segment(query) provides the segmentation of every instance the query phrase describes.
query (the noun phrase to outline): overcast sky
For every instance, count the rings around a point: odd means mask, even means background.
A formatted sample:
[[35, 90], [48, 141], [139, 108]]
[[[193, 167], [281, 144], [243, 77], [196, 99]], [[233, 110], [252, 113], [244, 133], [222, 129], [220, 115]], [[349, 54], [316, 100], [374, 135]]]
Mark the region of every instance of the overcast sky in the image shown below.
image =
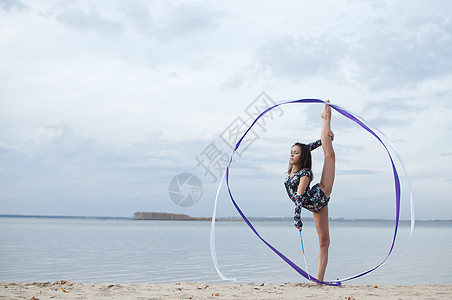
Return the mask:
[[[0, 214], [119, 216], [131, 217], [135, 211], [160, 211], [202, 216], [211, 216], [220, 171], [212, 168], [208, 174], [198, 161], [214, 146], [222, 156], [231, 154], [225, 138], [232, 125], [246, 118], [254, 103], [309, 98], [327, 99], [363, 117], [386, 134], [401, 154], [413, 185], [418, 219], [452, 219], [452, 202], [449, 191], [452, 183], [452, 132], [450, 128], [452, 108], [452, 2], [448, 1], [272, 1], [40, 1], [0, 0]], [[281, 107], [255, 129], [255, 138], [234, 162], [231, 172], [231, 186], [238, 202], [248, 216], [293, 216], [293, 205], [286, 195], [283, 183], [291, 146], [295, 141], [310, 142], [320, 137], [322, 105], [298, 104]], [[336, 113], [333, 117], [337, 163], [337, 174], [329, 210], [332, 217], [394, 219], [394, 187], [389, 160], [382, 146], [366, 132]], [[180, 173], [194, 173], [203, 183], [203, 194], [198, 203], [189, 207], [175, 206], [168, 194], [169, 182]], [[238, 216], [223, 189], [220, 199], [219, 216]], [[402, 219], [409, 219], [407, 180], [403, 179]], [[320, 178], [322, 151], [313, 151], [315, 182]]]

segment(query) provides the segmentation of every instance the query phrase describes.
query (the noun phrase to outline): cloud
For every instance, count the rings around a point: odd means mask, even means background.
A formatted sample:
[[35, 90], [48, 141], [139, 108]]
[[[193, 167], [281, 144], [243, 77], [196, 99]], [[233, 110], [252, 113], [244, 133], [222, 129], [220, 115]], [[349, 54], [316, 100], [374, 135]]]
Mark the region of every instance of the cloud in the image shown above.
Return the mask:
[[[328, 33], [326, 35], [318, 37], [303, 36], [296, 38], [286, 36], [271, 40], [259, 50], [257, 55], [260, 62], [264, 69], [270, 70], [273, 75], [277, 77], [302, 77], [315, 76], [320, 74], [335, 73], [339, 72], [341, 68], [339, 62], [343, 54], [345, 45], [339, 40], [332, 40]], [[331, 47], [334, 43], [335, 47]]]
[[91, 154], [94, 149], [94, 141], [87, 138], [82, 135], [77, 133], [69, 126], [63, 122], [55, 125], [44, 125], [37, 129], [34, 136], [34, 144], [35, 148], [34, 159], [39, 160], [44, 159], [48, 159], [52, 161], [56, 161], [60, 159], [74, 159]]
[[35, 145], [27, 145], [23, 147], [31, 150], [27, 151], [21, 150], [28, 155], [32, 160], [38, 164], [50, 165], [63, 168], [67, 166], [80, 164], [80, 163], [107, 170], [114, 169], [130, 172], [139, 171], [145, 169], [148, 173], [151, 168], [153, 173], [175, 168], [175, 166], [183, 166], [188, 157], [185, 151], [192, 151], [193, 149], [185, 147], [185, 149], [176, 147], [179, 141], [175, 142], [167, 141], [160, 139], [161, 133], [152, 134], [144, 141], [122, 146], [120, 145], [104, 144], [75, 131], [73, 128], [63, 122], [58, 124], [46, 125], [42, 126], [36, 130], [33, 141]]
[[452, 23], [449, 15], [436, 15], [427, 13], [421, 17], [405, 17], [400, 20], [386, 17], [375, 18], [370, 22], [362, 24], [362, 31], [352, 31], [340, 26], [319, 34], [304, 33], [296, 35], [288, 35], [272, 38], [258, 49], [253, 60], [242, 72], [234, 76], [226, 86], [232, 88], [240, 86], [237, 80], [255, 77], [256, 73], [269, 74], [274, 78], [296, 81], [309, 77], [320, 77], [340, 84], [344, 84], [376, 90], [411, 88], [429, 79], [439, 78], [452, 74], [452, 61], [449, 56], [452, 51]]
[[142, 1], [128, 1], [118, 3], [119, 10], [111, 9], [106, 9], [93, 4], [85, 5], [71, 5], [69, 8], [63, 7], [61, 12], [56, 15], [56, 19], [63, 24], [69, 27], [77, 30], [113, 34], [124, 33], [125, 35], [133, 33], [138, 33], [145, 37], [167, 42], [168, 40], [179, 39], [186, 39], [197, 35], [196, 38], [214, 30], [220, 26], [222, 18], [227, 15], [224, 11], [211, 10], [203, 6], [180, 4], [175, 4], [169, 5], [163, 11], [158, 5]]
[[224, 11], [211, 10], [203, 6], [194, 6], [183, 4], [179, 4], [171, 7], [167, 12], [156, 19], [156, 26], [154, 31], [161, 39], [187, 38], [197, 34], [201, 35], [218, 28], [220, 26], [222, 18], [223, 18], [227, 15]]
[[120, 13], [123, 17], [123, 21], [124, 26], [128, 25], [134, 29], [138, 30], [137, 32], [141, 34], [146, 34], [150, 33], [153, 29], [154, 25], [154, 18], [151, 13], [152, 8], [150, 7], [151, 3], [146, 1], [128, 0], [120, 3], [119, 7]]
[[424, 111], [429, 109], [429, 106], [425, 103], [417, 101], [414, 103], [413, 98], [405, 97], [394, 97], [382, 99], [376, 102], [368, 102], [364, 107], [362, 112], [366, 114], [366, 119], [374, 126], [378, 128], [385, 126], [398, 127], [403, 127], [410, 126]]
[[436, 156], [444, 157], [448, 157], [452, 156], [452, 152], [447, 152], [449, 153], [441, 153]]
[[337, 170], [336, 173], [338, 175], [375, 175], [380, 174], [383, 172], [369, 170], [361, 169], [354, 169], [352, 170]]
[[452, 62], [449, 55], [452, 50], [452, 25], [449, 16], [426, 16], [406, 19], [402, 22], [381, 19], [376, 21], [368, 35], [362, 35], [355, 42], [356, 47], [350, 48], [351, 60], [357, 69], [356, 80], [366, 82], [369, 87], [374, 89], [411, 87], [427, 79], [437, 78], [452, 73]]
[[[180, 69], [177, 73], [173, 70], [185, 67], [190, 70], [199, 70], [205, 68], [209, 61], [215, 58], [209, 55], [212, 48], [220, 47], [215, 43], [211, 43], [227, 15], [224, 11], [212, 9], [204, 6], [176, 3], [166, 3], [163, 7], [161, 2], [136, 1], [120, 1], [108, 6], [103, 6], [98, 3], [86, 2], [78, 2], [74, 4], [61, 4], [45, 9], [47, 17], [54, 18], [60, 24], [76, 33], [89, 33], [88, 37], [77, 35], [73, 36], [79, 44], [72, 47], [78, 50], [79, 57], [88, 57], [95, 53], [103, 53], [95, 58], [104, 58], [104, 54], [114, 55], [113, 60], [118, 61], [123, 61], [134, 67], [145, 67], [158, 71], [170, 68], [166, 73], [180, 75]], [[98, 39], [83, 43], [93, 35]]]
[[27, 8], [29, 7], [19, 0], [0, 0], [0, 8], [6, 11], [10, 12], [14, 10], [21, 11], [29, 9]]
[[[0, 143], [0, 189], [0, 199], [3, 211], [26, 213], [30, 210], [38, 213], [57, 214], [106, 215], [113, 213], [106, 211], [116, 206], [115, 215], [131, 215], [136, 205], [147, 207], [169, 203], [167, 185], [173, 176], [183, 171], [190, 171], [196, 168], [194, 157], [203, 142], [177, 141], [166, 141], [161, 139], [159, 133], [150, 134], [146, 140], [132, 144], [105, 144], [90, 138], [75, 130], [67, 124], [63, 123], [44, 125], [36, 129], [32, 139], [21, 141], [21, 145], [14, 145], [3, 139]], [[35, 205], [33, 199], [41, 203], [39, 207]], [[21, 208], [18, 201], [25, 206]], [[111, 205], [108, 209], [104, 205]]]
[[99, 12], [95, 10], [84, 10], [78, 7], [67, 9], [57, 15], [56, 18], [59, 22], [71, 28], [82, 31], [91, 32], [95, 32], [105, 34], [116, 34], [121, 33], [123, 29], [121, 24], [104, 16]]
[[430, 106], [426, 103], [418, 102], [414, 102], [412, 98], [406, 97], [393, 97], [383, 99], [377, 102], [369, 102], [364, 106], [363, 110], [370, 114], [388, 114], [401, 115], [409, 113], [417, 114], [426, 109]]
[[0, 140], [0, 153], [4, 154], [7, 153], [15, 153], [19, 151], [18, 147], [14, 145], [11, 145]]

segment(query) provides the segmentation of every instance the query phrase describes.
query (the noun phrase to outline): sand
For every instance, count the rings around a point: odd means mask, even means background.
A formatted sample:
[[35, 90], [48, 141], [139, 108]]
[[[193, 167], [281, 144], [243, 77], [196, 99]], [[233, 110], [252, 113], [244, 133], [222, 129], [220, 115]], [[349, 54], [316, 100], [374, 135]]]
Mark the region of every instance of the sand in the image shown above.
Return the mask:
[[166, 284], [133, 284], [83, 283], [63, 280], [51, 283], [47, 282], [23, 283], [16, 282], [0, 283], [0, 299], [27, 299], [31, 300], [58, 299], [424, 299], [452, 299], [452, 284], [445, 285], [344, 285], [340, 287], [320, 286], [304, 283], [267, 284], [209, 284], [190, 282], [186, 282]]

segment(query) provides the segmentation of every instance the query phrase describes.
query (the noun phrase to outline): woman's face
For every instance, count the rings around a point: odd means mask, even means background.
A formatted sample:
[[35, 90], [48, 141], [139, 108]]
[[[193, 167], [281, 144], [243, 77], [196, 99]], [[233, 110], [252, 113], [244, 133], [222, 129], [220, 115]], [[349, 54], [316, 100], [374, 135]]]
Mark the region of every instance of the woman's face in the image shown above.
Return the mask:
[[298, 163], [301, 155], [301, 148], [298, 146], [293, 146], [291, 150], [290, 160], [290, 164], [295, 165]]

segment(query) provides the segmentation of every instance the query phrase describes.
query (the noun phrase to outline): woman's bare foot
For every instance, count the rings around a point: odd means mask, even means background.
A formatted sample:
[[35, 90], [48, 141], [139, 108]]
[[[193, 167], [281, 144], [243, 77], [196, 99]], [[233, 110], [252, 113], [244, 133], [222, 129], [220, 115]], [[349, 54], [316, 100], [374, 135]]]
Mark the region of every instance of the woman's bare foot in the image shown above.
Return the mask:
[[[325, 104], [325, 106], [324, 110], [321, 114], [321, 118], [324, 119], [329, 118], [327, 119], [331, 119], [331, 107], [327, 104]], [[326, 100], [325, 102], [330, 103], [330, 100]]]

